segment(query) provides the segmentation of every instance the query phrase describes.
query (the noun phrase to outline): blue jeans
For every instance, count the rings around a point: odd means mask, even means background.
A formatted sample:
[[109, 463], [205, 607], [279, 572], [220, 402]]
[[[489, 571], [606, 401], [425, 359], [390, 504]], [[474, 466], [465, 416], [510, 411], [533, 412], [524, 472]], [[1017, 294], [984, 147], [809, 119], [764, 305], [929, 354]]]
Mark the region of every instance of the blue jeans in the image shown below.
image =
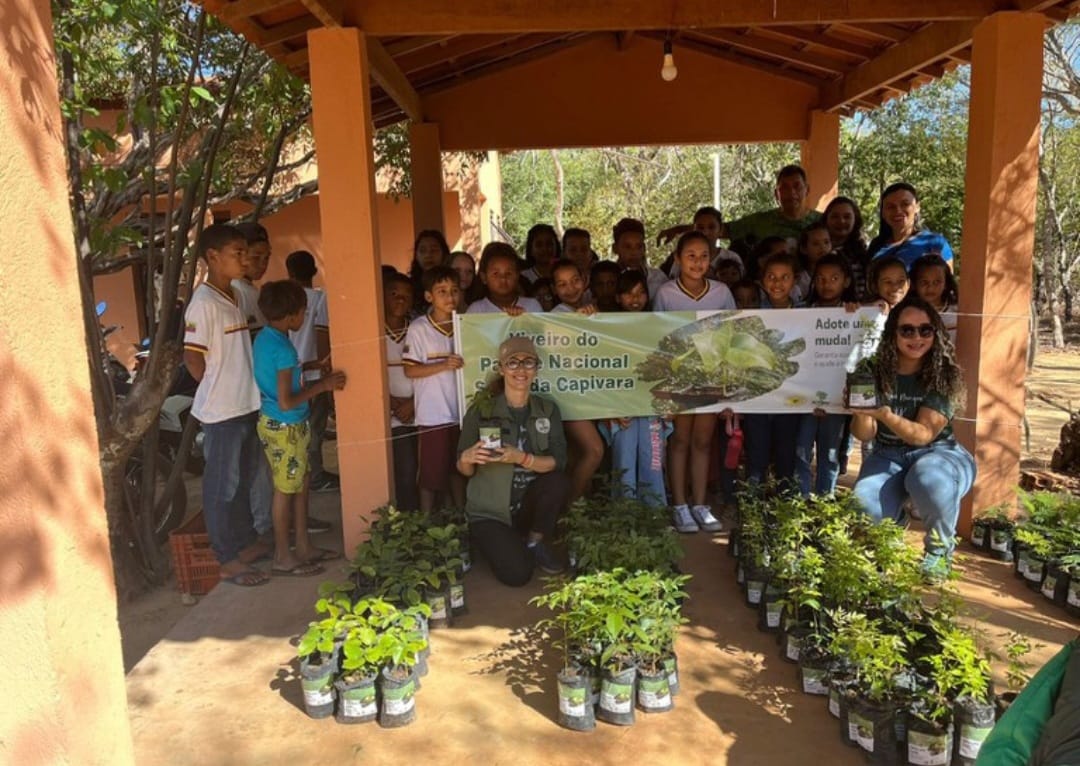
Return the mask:
[[[796, 448], [796, 466], [801, 494], [808, 496], [812, 493], [819, 495], [830, 495], [834, 493], [839, 472], [839, 458], [844, 430], [850, 416], [839, 414], [828, 414], [820, 418], [812, 414], [801, 415]], [[817, 462], [816, 481], [812, 481], [811, 462], [816, 449]]]
[[744, 447], [746, 452], [747, 480], [750, 484], [761, 484], [767, 477], [770, 461], [774, 467], [774, 476], [777, 482], [791, 487], [795, 486], [795, 448], [801, 415], [781, 414], [748, 414], [743, 416]]
[[253, 484], [266, 460], [256, 430], [258, 411], [246, 415], [216, 423], [203, 423], [205, 466], [202, 490], [204, 515], [211, 546], [219, 562], [223, 564], [236, 560], [240, 551], [254, 542], [256, 534], [253, 525], [252, 506]]
[[628, 497], [638, 499], [653, 507], [662, 507], [666, 505], [666, 495], [663, 473], [664, 445], [663, 422], [658, 418], [634, 417], [626, 428], [612, 422], [611, 429], [612, 468], [619, 476], [619, 483], [613, 487], [613, 494], [617, 497]]
[[909, 496], [922, 516], [926, 529], [924, 544], [929, 563], [949, 558], [955, 545], [954, 540], [961, 499], [972, 487], [976, 472], [975, 460], [963, 447], [949, 438], [925, 447], [887, 447], [876, 443], [864, 462], [853, 491], [864, 510], [876, 523], [888, 518], [900, 521], [902, 516], [901, 505]]
[[264, 536], [272, 533], [273, 526], [272, 522], [273, 480], [269, 462], [263, 450], [262, 459], [258, 461], [255, 471], [250, 483], [249, 500], [253, 525], [257, 535]]

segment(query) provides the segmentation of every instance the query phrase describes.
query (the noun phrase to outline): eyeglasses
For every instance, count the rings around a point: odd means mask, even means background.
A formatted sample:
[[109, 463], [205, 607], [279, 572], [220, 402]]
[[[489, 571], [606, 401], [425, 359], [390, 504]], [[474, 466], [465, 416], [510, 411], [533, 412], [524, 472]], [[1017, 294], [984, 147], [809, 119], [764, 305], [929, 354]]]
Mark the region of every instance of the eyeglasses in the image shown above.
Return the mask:
[[532, 370], [537, 369], [539, 364], [537, 359], [530, 357], [522, 359], [512, 358], [503, 363], [502, 366], [505, 370], [515, 371], [519, 369]]
[[930, 324], [912, 325], [910, 324], [898, 325], [897, 331], [900, 337], [907, 339], [913, 338], [917, 335], [921, 338], [929, 338], [935, 335], [936, 330], [934, 326]]

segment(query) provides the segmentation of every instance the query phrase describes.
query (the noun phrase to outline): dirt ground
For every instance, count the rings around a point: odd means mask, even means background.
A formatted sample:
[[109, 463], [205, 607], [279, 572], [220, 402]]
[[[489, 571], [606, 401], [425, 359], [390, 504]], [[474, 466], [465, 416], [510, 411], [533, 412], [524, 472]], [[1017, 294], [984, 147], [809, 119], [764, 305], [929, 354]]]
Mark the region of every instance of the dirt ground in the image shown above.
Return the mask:
[[[1046, 350], [1039, 353], [1033, 373], [1028, 377], [1028, 395], [1026, 435], [1023, 447], [1023, 468], [1036, 470], [1049, 468], [1051, 455], [1058, 442], [1060, 429], [1068, 419], [1068, 408], [1080, 406], [1080, 345], [1073, 345], [1063, 351]], [[119, 617], [126, 673], [191, 610], [191, 606], [182, 603], [172, 579], [169, 583], [119, 607]], [[314, 515], [332, 521], [339, 517], [340, 496], [336, 493], [313, 496], [312, 510]], [[189, 509], [199, 508], [199, 486], [197, 478], [189, 481]], [[333, 544], [340, 546], [340, 531], [336, 529], [318, 541], [323, 545]], [[328, 443], [327, 467], [336, 466], [336, 459], [332, 453], [333, 443]]]

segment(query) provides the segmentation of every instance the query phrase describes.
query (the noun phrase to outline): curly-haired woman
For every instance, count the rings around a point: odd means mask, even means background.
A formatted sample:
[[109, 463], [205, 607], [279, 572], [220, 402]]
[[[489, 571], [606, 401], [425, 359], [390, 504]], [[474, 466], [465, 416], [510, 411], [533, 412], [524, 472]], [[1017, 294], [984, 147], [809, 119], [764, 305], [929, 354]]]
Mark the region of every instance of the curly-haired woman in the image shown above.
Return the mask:
[[879, 408], [854, 410], [851, 430], [855, 437], [864, 441], [873, 440], [873, 449], [864, 462], [853, 491], [867, 514], [877, 521], [887, 518], [901, 520], [903, 503], [909, 496], [922, 517], [926, 528], [924, 570], [935, 576], [947, 573], [952, 552], [961, 498], [971, 489], [975, 476], [975, 460], [953, 437], [951, 422], [956, 408], [964, 399], [963, 373], [955, 362], [953, 348], [940, 316], [928, 303], [911, 294], [890, 311], [876, 357], [875, 374]]

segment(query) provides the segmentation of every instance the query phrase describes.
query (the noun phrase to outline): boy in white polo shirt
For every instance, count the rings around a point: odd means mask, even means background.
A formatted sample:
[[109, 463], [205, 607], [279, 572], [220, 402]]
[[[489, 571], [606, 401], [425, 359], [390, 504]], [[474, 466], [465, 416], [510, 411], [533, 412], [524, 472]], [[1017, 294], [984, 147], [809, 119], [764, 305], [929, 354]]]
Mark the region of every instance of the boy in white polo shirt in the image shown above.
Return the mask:
[[247, 319], [238, 307], [230, 282], [244, 275], [247, 244], [244, 236], [235, 227], [217, 223], [205, 229], [199, 239], [198, 250], [208, 267], [208, 279], [195, 289], [185, 314], [184, 362], [191, 375], [199, 382], [191, 412], [203, 425], [206, 468], [203, 477], [203, 509], [211, 546], [220, 564], [223, 579], [246, 587], [266, 583], [267, 575], [250, 564], [271, 550], [268, 545], [259, 541], [251, 522], [250, 483], [259, 475], [265, 459], [255, 430], [261, 401], [253, 375], [252, 354]]
[[464, 479], [455, 470], [457, 441], [459, 436], [456, 371], [464, 366], [462, 358], [454, 353], [452, 317], [458, 303], [459, 287], [457, 274], [450, 267], [438, 266], [423, 273], [424, 299], [431, 307], [426, 315], [415, 320], [409, 325], [402, 354], [405, 375], [414, 382], [415, 422], [419, 429], [419, 482], [421, 511], [434, 510], [437, 496], [450, 490], [455, 507], [464, 507]]

